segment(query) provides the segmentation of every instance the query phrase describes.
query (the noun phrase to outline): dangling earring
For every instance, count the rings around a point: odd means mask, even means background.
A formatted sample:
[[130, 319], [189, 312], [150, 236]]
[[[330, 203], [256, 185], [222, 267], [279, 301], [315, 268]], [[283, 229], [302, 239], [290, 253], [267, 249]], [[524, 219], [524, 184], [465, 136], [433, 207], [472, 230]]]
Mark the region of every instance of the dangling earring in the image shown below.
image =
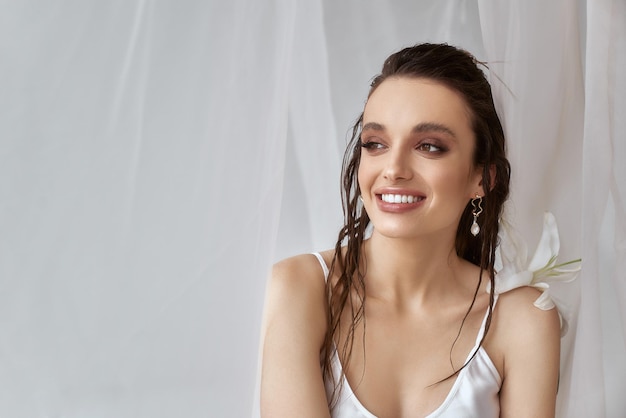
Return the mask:
[[482, 201], [482, 197], [477, 194], [476, 193], [476, 197], [472, 199], [471, 203], [473, 207], [472, 216], [473, 214], [474, 219], [470, 229], [470, 231], [473, 236], [477, 236], [480, 231], [480, 227], [477, 222], [478, 216], [482, 213], [482, 209], [481, 205]]

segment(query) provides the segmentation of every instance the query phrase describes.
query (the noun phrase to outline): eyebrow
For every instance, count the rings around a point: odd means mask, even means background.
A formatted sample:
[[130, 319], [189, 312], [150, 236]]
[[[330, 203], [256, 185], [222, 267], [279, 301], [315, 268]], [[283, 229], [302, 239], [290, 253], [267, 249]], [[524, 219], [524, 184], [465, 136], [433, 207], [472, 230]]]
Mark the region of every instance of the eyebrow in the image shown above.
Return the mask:
[[[422, 122], [412, 128], [411, 132], [414, 133], [435, 132], [439, 132], [444, 133], [451, 136], [451, 137], [456, 138], [456, 134], [449, 128], [445, 125], [439, 123], [433, 122]], [[379, 131], [386, 131], [386, 127], [383, 125], [376, 122], [368, 122], [363, 126], [362, 131], [370, 130]]]

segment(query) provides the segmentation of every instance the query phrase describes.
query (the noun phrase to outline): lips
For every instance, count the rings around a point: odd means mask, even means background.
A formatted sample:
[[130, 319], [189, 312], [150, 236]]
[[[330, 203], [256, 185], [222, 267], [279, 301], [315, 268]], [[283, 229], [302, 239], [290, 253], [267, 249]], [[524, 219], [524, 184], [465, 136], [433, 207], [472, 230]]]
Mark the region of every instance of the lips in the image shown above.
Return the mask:
[[414, 210], [422, 205], [426, 198], [426, 196], [421, 193], [414, 190], [399, 190], [383, 189], [376, 192], [376, 200], [378, 208], [384, 212], [401, 213]]
[[380, 199], [384, 202], [388, 203], [403, 204], [411, 204], [422, 200], [425, 198], [422, 196], [407, 194], [380, 194]]

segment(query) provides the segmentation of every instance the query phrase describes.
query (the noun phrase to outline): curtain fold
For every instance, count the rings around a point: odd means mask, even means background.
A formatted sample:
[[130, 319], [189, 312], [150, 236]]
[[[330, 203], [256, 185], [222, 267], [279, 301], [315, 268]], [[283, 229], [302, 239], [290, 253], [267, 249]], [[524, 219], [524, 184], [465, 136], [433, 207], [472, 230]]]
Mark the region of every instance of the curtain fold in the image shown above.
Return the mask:
[[583, 254], [587, 274], [581, 284], [580, 325], [577, 330], [572, 370], [573, 377], [572, 392], [569, 398], [567, 413], [573, 416], [587, 416], [605, 412], [607, 417], [622, 416], [626, 410], [626, 401], [623, 396], [626, 386], [626, 357], [624, 324], [626, 324], [626, 277], [624, 260], [626, 256], [626, 236], [624, 199], [626, 187], [626, 171], [622, 165], [626, 155], [626, 124], [621, 116], [626, 112], [626, 81], [622, 75], [626, 64], [626, 5], [621, 1], [605, 0], [587, 3], [587, 18], [584, 133], [583, 154], [583, 178], [582, 187], [584, 195], [582, 228]]
[[252, 410], [264, 285], [274, 252], [280, 207], [287, 126], [289, 64], [294, 36], [294, 1], [177, 2], [138, 0], [132, 1], [1, 2], [1, 11], [0, 177], [0, 415], [10, 417], [94, 417], [249, 416]]
[[[589, 282], [588, 257], [581, 255], [581, 208], [583, 204], [582, 178], [583, 140], [584, 86], [580, 39], [584, 37], [584, 29], [578, 27], [580, 9], [577, 4], [567, 0], [547, 3], [536, 1], [512, 1], [504, 3], [486, 0], [479, 2], [484, 42], [490, 66], [490, 77], [497, 107], [501, 116], [508, 142], [508, 152], [512, 167], [511, 197], [506, 214], [521, 233], [531, 249], [536, 245], [540, 233], [542, 213], [548, 211], [554, 213], [558, 222], [561, 241], [559, 260], [564, 261], [584, 257], [584, 269], [575, 282], [550, 288], [551, 293], [563, 303], [565, 314], [575, 313], [580, 305], [580, 287]], [[558, 402], [559, 416], [576, 416], [574, 411], [565, 412], [572, 396], [571, 386], [578, 384], [579, 376], [572, 373], [572, 362], [577, 348], [573, 343], [576, 333], [572, 331], [562, 339], [561, 375]], [[602, 364], [600, 355], [588, 358], [584, 367], [588, 374], [587, 380], [602, 393]], [[596, 341], [601, 337], [596, 328], [587, 328]], [[576, 328], [577, 316], [569, 317], [572, 329]], [[595, 349], [587, 343], [587, 349]]]
[[284, 197], [281, 208], [279, 232], [277, 243], [276, 259], [333, 247], [342, 221], [338, 182], [343, 150], [335, 139], [335, 127], [329, 80], [326, 35], [324, 31], [323, 8], [321, 0], [313, 0], [296, 4], [295, 30], [292, 42], [293, 51], [289, 77], [289, 96], [287, 150], [284, 175]]

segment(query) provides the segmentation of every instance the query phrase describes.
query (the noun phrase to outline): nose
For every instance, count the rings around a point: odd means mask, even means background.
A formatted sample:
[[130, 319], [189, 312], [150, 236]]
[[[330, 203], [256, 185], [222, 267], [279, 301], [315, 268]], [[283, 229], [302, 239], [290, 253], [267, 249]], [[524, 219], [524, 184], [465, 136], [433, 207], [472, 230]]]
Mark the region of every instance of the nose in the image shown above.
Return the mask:
[[404, 180], [412, 178], [412, 169], [410, 160], [411, 156], [408, 151], [398, 148], [387, 154], [388, 158], [384, 172], [384, 177], [389, 180]]

